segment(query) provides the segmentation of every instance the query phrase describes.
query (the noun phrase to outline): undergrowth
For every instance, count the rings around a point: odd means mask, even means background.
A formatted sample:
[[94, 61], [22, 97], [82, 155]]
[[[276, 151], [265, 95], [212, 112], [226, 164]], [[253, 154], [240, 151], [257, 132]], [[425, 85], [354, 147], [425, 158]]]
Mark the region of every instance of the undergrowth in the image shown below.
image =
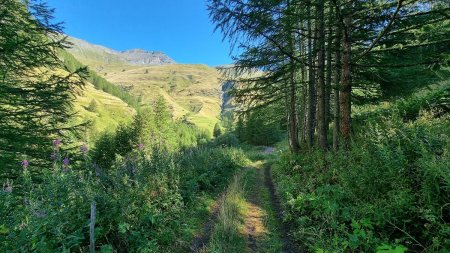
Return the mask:
[[450, 245], [450, 123], [448, 114], [422, 111], [407, 117], [408, 113], [403, 110], [393, 110], [388, 114], [383, 113], [372, 117], [363, 124], [360, 124], [349, 149], [329, 152], [314, 151], [296, 156], [285, 153], [274, 167], [274, 175], [278, 190], [286, 213], [284, 221], [292, 224], [294, 238], [310, 252], [407, 252], [448, 252]]
[[44, 170], [38, 182], [30, 177], [28, 164], [22, 168], [22, 175], [20, 182], [8, 183], [0, 194], [0, 252], [87, 252], [89, 244], [90, 205], [94, 201], [97, 206], [95, 230], [96, 248], [99, 252], [180, 252], [187, 251], [198, 221], [194, 221], [189, 215], [195, 216], [204, 210], [194, 209], [195, 201], [200, 200], [203, 195], [221, 191], [238, 168], [244, 165], [246, 160], [242, 152], [234, 148], [211, 147], [207, 148], [195, 148], [179, 153], [172, 153], [156, 147], [146, 149], [141, 147], [133, 150], [125, 156], [117, 158], [110, 169], [106, 170], [92, 163], [86, 152], [84, 162], [70, 164], [58, 155], [52, 169]]

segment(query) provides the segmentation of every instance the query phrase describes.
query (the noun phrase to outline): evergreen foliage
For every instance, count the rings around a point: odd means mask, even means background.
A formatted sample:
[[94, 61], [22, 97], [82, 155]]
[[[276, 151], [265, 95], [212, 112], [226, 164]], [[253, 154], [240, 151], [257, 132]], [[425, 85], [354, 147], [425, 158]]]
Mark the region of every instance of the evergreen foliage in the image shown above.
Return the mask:
[[216, 123], [213, 130], [213, 135], [215, 138], [219, 137], [222, 133], [221, 127], [219, 123]]
[[216, 23], [216, 29], [222, 32], [225, 39], [229, 39], [234, 46], [241, 49], [235, 59], [234, 65], [226, 70], [229, 79], [236, 84], [233, 93], [237, 102], [242, 110], [247, 111], [274, 103], [282, 103], [291, 151], [297, 153], [302, 149], [318, 147], [324, 150], [329, 150], [329, 125], [333, 117], [335, 126], [333, 147], [338, 148], [341, 140], [345, 146], [349, 143], [351, 135], [352, 104], [371, 102], [399, 95], [410, 94], [417, 89], [448, 78], [448, 65], [450, 25], [447, 4], [440, 0], [429, 1], [425, 4], [421, 1], [360, 1], [356, 0], [344, 1], [325, 1], [321, 0], [307, 1], [298, 0], [288, 1], [271, 1], [209, 0], [209, 8], [211, 20]]
[[177, 122], [173, 120], [169, 109], [164, 99], [160, 97], [155, 104], [154, 109], [150, 108], [144, 108], [138, 112], [130, 124], [121, 124], [114, 133], [106, 133], [100, 136], [95, 144], [95, 148], [92, 154], [92, 158], [101, 168], [110, 169], [117, 157], [123, 157], [137, 147], [150, 147], [157, 146], [169, 151], [174, 151], [188, 148], [196, 146], [200, 140], [206, 138], [202, 131], [191, 125], [181, 122]]
[[52, 22], [52, 11], [44, 4], [37, 1], [27, 1], [26, 6], [23, 1], [11, 0], [3, 0], [0, 5], [0, 119], [0, 156], [1, 178], [17, 176], [15, 166], [25, 159], [34, 165], [44, 165], [49, 163], [47, 158], [50, 154], [51, 140], [56, 136], [63, 136], [67, 138], [76, 131], [76, 127], [68, 124], [73, 116], [71, 110], [74, 94], [80, 90], [86, 70], [82, 68], [67, 69], [56, 53], [59, 50], [63, 50], [67, 45], [65, 38], [61, 38], [61, 26]]

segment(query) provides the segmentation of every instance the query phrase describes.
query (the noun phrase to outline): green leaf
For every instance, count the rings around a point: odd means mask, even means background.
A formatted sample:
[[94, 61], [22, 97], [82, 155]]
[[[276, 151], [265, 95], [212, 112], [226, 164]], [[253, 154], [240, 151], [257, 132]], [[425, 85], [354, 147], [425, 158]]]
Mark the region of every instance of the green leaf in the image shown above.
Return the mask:
[[125, 233], [129, 230], [130, 226], [128, 223], [122, 223], [120, 224], [119, 225], [119, 229], [118, 227], [119, 233], [125, 234], [123, 233]]
[[3, 224], [1, 225], [0, 226], [0, 234], [7, 234], [9, 231], [9, 229]]
[[382, 245], [377, 247], [376, 252], [379, 253], [403, 253], [407, 251], [407, 248], [402, 245], [393, 246], [386, 244], [382, 244]]
[[100, 253], [111, 253], [113, 252], [113, 248], [112, 246], [108, 244], [109, 245], [102, 245], [100, 248]]

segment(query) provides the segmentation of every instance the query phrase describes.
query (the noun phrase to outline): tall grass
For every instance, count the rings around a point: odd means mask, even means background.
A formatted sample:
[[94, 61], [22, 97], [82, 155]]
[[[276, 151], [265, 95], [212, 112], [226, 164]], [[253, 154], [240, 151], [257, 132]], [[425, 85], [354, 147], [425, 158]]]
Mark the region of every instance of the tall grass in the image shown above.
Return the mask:
[[245, 183], [241, 174], [239, 174], [234, 176], [232, 183], [229, 186], [220, 202], [220, 207], [217, 222], [212, 234], [211, 239], [206, 251], [208, 252], [221, 253], [237, 253], [244, 252], [246, 248], [246, 236], [243, 232], [244, 221], [244, 217], [246, 210], [246, 201], [244, 197], [245, 191]]

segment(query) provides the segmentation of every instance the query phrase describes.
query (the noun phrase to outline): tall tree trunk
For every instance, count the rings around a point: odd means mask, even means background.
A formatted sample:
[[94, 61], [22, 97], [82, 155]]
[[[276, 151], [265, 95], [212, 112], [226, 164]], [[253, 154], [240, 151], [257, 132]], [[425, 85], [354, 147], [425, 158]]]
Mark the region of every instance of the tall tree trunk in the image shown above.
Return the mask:
[[343, 41], [342, 64], [342, 78], [340, 98], [340, 118], [341, 120], [340, 125], [340, 129], [341, 135], [344, 141], [346, 146], [348, 146], [350, 138], [351, 130], [351, 94], [352, 90], [351, 69], [351, 17], [347, 15], [344, 19], [344, 28]]
[[301, 100], [302, 106], [302, 110], [300, 114], [301, 115], [302, 123], [301, 135], [300, 140], [302, 144], [306, 144], [306, 132], [307, 126], [306, 128], [307, 122], [307, 101], [308, 97], [307, 95], [308, 89], [307, 91], [306, 74], [306, 66], [302, 66], [304, 67], [301, 70], [301, 79], [302, 87], [301, 85], [302, 93]]
[[328, 136], [329, 130], [329, 124], [331, 120], [331, 106], [330, 99], [331, 101], [332, 75], [333, 71], [332, 64], [333, 41], [333, 17], [334, 9], [332, 4], [329, 4], [328, 21], [328, 25], [327, 23], [328, 29], [327, 41], [326, 56], [326, 70], [325, 101], [325, 109], [326, 107], [325, 114], [326, 121], [325, 128]]
[[290, 81], [289, 104], [289, 111], [288, 122], [289, 128], [288, 126], [289, 132], [289, 142], [290, 148], [292, 153], [297, 153], [300, 151], [300, 147], [298, 137], [298, 128], [297, 105], [297, 94], [295, 72], [295, 66], [293, 66], [291, 70], [290, 77]]
[[[341, 26], [338, 20], [337, 22], [334, 45], [335, 49], [335, 66], [334, 71], [335, 69], [334, 76], [334, 117], [333, 140], [333, 150], [337, 150], [339, 146], [340, 134], [340, 92], [341, 70], [341, 41], [342, 37]], [[336, 19], [339, 20], [337, 15]]]
[[[316, 89], [314, 64], [313, 39], [314, 35], [312, 31], [312, 21], [309, 17], [307, 22], [308, 36], [308, 102], [307, 129], [306, 134], [308, 147], [312, 148], [314, 141], [314, 136], [316, 113]], [[307, 13], [311, 13], [311, 8], [309, 4]]]
[[327, 141], [326, 122], [326, 109], [325, 98], [326, 94], [325, 81], [325, 35], [324, 12], [324, 4], [323, 0], [319, 0], [316, 11], [317, 11], [317, 28], [318, 56], [318, 83], [317, 120], [317, 129], [319, 145], [323, 150], [326, 150], [328, 145]]
[[[303, 64], [300, 67], [301, 75], [301, 79], [300, 83], [301, 85], [300, 108], [298, 115], [299, 115], [299, 120], [301, 120], [300, 127], [300, 141], [301, 145], [307, 144], [306, 143], [306, 131], [307, 119], [306, 115], [307, 109], [307, 95], [306, 72], [306, 66], [307, 65]], [[303, 36], [300, 36], [299, 40], [300, 56], [302, 58], [306, 51], [306, 38], [305, 40]], [[300, 26], [302, 31], [304, 28], [304, 21], [303, 23], [302, 21]]]

